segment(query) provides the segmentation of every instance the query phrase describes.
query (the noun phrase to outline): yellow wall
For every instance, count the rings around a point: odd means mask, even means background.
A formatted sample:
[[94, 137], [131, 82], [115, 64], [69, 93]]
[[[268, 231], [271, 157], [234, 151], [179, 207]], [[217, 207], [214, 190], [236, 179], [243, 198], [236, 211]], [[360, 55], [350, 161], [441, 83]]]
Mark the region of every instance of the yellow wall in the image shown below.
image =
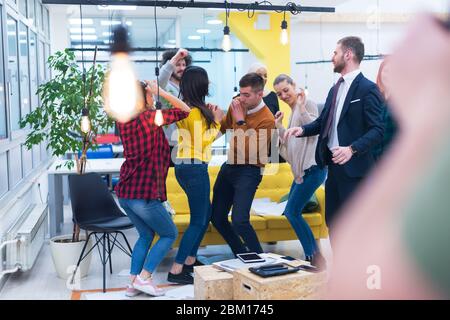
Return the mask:
[[[290, 53], [290, 43], [284, 46], [280, 42], [281, 24], [283, 17], [283, 13], [270, 13], [270, 30], [256, 30], [254, 26], [257, 20], [257, 16], [262, 13], [255, 13], [252, 18], [248, 18], [247, 12], [231, 12], [228, 20], [228, 24], [230, 28], [231, 34], [238, 38], [257, 58], [262, 63], [266, 65], [268, 69], [268, 75], [267, 90], [273, 90], [272, 84], [275, 77], [281, 73], [290, 74], [291, 70]], [[287, 105], [280, 101], [280, 108], [285, 113], [284, 124], [287, 125], [288, 117], [290, 110]], [[288, 13], [285, 18], [288, 23], [288, 31], [289, 33], [290, 19]], [[220, 18], [225, 22], [225, 16], [223, 13]]]

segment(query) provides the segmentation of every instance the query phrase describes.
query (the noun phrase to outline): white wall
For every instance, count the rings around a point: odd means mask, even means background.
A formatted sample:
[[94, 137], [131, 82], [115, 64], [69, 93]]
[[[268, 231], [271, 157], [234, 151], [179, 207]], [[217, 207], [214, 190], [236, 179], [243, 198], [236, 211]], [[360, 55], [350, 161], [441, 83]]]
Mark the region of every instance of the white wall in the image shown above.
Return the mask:
[[54, 5], [49, 5], [50, 22], [51, 44], [51, 54], [66, 49], [70, 44], [70, 40], [68, 34], [68, 30], [69, 26], [67, 18], [67, 10], [66, 6]]
[[[333, 73], [333, 67], [331, 63], [299, 65], [295, 62], [315, 61], [320, 60], [330, 60], [338, 40], [346, 36], [357, 36], [361, 37], [365, 45], [365, 53], [368, 55], [389, 54], [404, 31], [405, 25], [401, 24], [383, 24], [378, 33], [376, 29], [369, 29], [365, 24], [359, 23], [354, 23], [350, 24], [340, 23], [322, 24], [322, 26], [318, 23], [296, 23], [293, 27], [291, 42], [291, 59], [292, 77], [295, 79], [299, 86], [303, 87], [307, 84], [311, 99], [319, 103], [323, 103], [331, 86], [335, 83], [339, 76]], [[379, 66], [381, 61], [362, 61], [361, 68], [365, 76], [375, 82]]]
[[[291, 58], [292, 76], [302, 88], [307, 83], [311, 99], [319, 103], [324, 103], [329, 90], [339, 76], [332, 73], [332, 63], [308, 65], [297, 65], [296, 62], [303, 61], [330, 60], [338, 40], [343, 37], [352, 35], [361, 37], [365, 45], [365, 51], [367, 55], [386, 54], [392, 53], [396, 45], [402, 38], [409, 24], [406, 20], [419, 12], [427, 11], [437, 13], [449, 12], [450, 4], [448, 0], [398, 0], [394, 1], [388, 0], [352, 0], [336, 6], [336, 14], [322, 14], [323, 19], [319, 19], [319, 16], [310, 14], [311, 19], [304, 21], [295, 18], [291, 24]], [[361, 65], [362, 72], [371, 80], [375, 81], [379, 66], [382, 61], [363, 61]], [[353, 23], [345, 22], [353, 19]]]

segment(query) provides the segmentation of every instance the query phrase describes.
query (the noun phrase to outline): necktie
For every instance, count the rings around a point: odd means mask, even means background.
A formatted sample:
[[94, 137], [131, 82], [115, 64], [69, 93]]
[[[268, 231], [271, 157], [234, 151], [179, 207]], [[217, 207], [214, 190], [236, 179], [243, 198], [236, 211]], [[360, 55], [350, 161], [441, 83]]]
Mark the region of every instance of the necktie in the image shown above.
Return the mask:
[[337, 100], [336, 102], [338, 92], [341, 84], [344, 80], [342, 76], [336, 84], [334, 88], [332, 100], [330, 107], [330, 111], [329, 111], [324, 131], [323, 139], [329, 136], [331, 132], [331, 125], [336, 112], [337, 104]]

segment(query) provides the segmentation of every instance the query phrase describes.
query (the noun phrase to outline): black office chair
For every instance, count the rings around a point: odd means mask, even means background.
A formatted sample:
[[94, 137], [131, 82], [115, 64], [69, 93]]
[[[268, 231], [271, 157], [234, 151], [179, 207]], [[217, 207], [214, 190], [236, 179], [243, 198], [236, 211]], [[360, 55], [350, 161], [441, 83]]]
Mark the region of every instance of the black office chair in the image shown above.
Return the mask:
[[[73, 273], [71, 282], [73, 283], [77, 270], [82, 260], [87, 257], [94, 248], [97, 247], [103, 267], [103, 292], [106, 292], [106, 277], [105, 272], [106, 264], [109, 260], [110, 272], [112, 274], [111, 252], [115, 246], [131, 257], [132, 250], [128, 241], [122, 230], [133, 228], [134, 226], [130, 220], [119, 208], [108, 189], [107, 185], [100, 175], [96, 173], [88, 173], [81, 175], [69, 175], [69, 185], [73, 216], [73, 220], [82, 230], [86, 230], [88, 234], [86, 241], [81, 253], [76, 267]], [[96, 240], [95, 245], [85, 254], [88, 243], [92, 235]], [[126, 243], [128, 250], [123, 246], [117, 238], [120, 233]], [[100, 245], [102, 248], [102, 253], [100, 250]]]

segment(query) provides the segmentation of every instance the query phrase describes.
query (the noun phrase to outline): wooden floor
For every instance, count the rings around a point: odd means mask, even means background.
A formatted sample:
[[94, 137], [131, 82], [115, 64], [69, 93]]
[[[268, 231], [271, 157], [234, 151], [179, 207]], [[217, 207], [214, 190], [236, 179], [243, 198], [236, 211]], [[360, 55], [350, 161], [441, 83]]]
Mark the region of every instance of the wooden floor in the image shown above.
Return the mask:
[[[56, 300], [85, 299], [87, 293], [99, 292], [102, 287], [102, 268], [97, 251], [93, 251], [92, 259], [88, 276], [82, 279], [79, 285], [78, 291], [73, 291], [68, 288], [66, 281], [57, 277], [52, 260], [49, 244], [45, 243], [33, 268], [27, 272], [19, 272], [12, 274], [0, 292], [0, 300], [30, 299], [35, 300]], [[128, 282], [128, 273], [131, 259], [119, 250], [114, 250], [113, 255], [113, 275], [107, 274], [106, 286], [116, 291], [123, 291]], [[299, 258], [303, 258], [303, 251], [299, 241], [283, 241], [273, 245], [262, 244], [265, 252], [272, 252]], [[224, 245], [203, 247], [199, 249], [199, 257], [206, 260], [220, 256], [232, 258], [232, 253], [228, 246]], [[176, 249], [171, 251], [158, 268], [154, 276], [157, 283], [162, 286], [168, 286], [167, 275], [176, 254]], [[63, 229], [63, 234], [70, 234], [72, 225], [71, 220], [71, 207], [65, 207], [65, 223]], [[324, 254], [328, 258], [332, 255], [328, 240], [321, 240], [321, 246]], [[132, 246], [137, 238], [137, 232], [133, 229], [125, 232]], [[149, 298], [151, 297], [139, 295], [138, 299]], [[106, 300], [110, 296], [105, 295]]]

